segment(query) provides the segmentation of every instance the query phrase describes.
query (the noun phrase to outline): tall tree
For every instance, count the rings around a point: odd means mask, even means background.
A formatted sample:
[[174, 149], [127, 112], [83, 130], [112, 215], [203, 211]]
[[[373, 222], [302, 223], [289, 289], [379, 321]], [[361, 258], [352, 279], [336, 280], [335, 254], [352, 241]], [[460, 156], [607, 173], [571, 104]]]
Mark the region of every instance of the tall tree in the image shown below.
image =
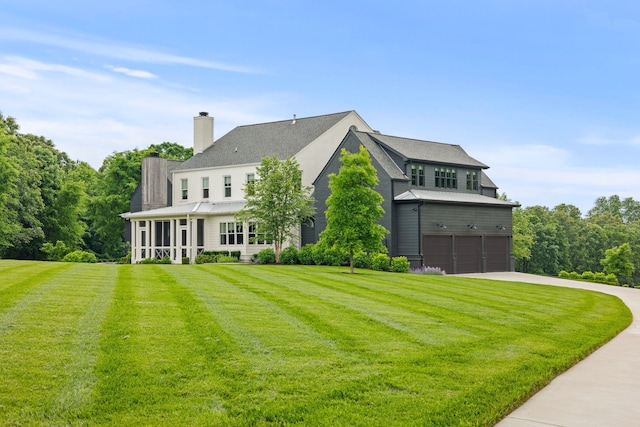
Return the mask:
[[605, 273], [616, 275], [620, 283], [628, 283], [635, 268], [632, 261], [632, 251], [630, 246], [627, 242], [617, 247], [606, 250], [605, 258], [601, 260]]
[[343, 148], [340, 156], [341, 166], [338, 174], [329, 174], [329, 188], [331, 193], [326, 202], [328, 207], [325, 213], [327, 221], [327, 226], [320, 236], [322, 242], [345, 251], [349, 254], [350, 262], [350, 272], [354, 274], [354, 256], [358, 251], [381, 252], [386, 250], [382, 243], [384, 236], [390, 232], [377, 222], [384, 216], [384, 211], [381, 205], [383, 198], [375, 189], [378, 183], [377, 171], [373, 166], [368, 151], [361, 145], [358, 153], [350, 153]]
[[297, 239], [299, 227], [303, 220], [312, 216], [314, 212], [313, 204], [314, 200], [310, 195], [311, 188], [302, 186], [302, 172], [297, 161], [292, 157], [281, 162], [276, 156], [263, 158], [257, 170], [258, 179], [245, 187], [246, 206], [235, 216], [238, 220], [256, 223], [258, 234], [266, 240], [273, 241], [276, 260], [279, 264], [281, 251], [286, 241]]

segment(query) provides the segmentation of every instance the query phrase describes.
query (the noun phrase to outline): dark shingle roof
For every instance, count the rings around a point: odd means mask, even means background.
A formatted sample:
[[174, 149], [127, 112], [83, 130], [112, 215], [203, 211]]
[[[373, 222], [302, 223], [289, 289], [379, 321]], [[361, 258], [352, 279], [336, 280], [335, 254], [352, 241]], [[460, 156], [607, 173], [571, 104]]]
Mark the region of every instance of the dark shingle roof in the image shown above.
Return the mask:
[[353, 131], [353, 133], [370, 154], [381, 166], [389, 176], [392, 179], [397, 179], [406, 180], [407, 177], [394, 161], [388, 155], [378, 142], [373, 139], [371, 133]]
[[491, 188], [498, 189], [498, 187], [488, 176], [484, 171], [481, 171], [480, 180], [480, 185], [485, 188]]
[[263, 157], [276, 155], [279, 159], [283, 160], [294, 155], [316, 139], [353, 111], [344, 112], [312, 117], [292, 119], [268, 123], [239, 126], [215, 141], [214, 145], [184, 162], [175, 170], [186, 170], [221, 166], [260, 163]]
[[459, 145], [455, 145], [414, 139], [391, 136], [372, 133], [370, 136], [375, 140], [382, 144], [385, 148], [390, 149], [406, 159], [462, 166], [468, 166], [484, 168], [489, 167], [468, 155]]

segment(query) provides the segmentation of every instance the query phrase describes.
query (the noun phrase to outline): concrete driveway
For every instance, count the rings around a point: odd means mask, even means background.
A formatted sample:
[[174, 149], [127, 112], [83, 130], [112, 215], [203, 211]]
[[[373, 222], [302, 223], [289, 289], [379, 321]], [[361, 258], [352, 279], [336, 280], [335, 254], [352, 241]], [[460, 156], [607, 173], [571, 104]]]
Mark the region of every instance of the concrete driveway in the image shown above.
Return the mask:
[[543, 284], [592, 290], [617, 296], [627, 305], [633, 314], [634, 319], [631, 325], [612, 340], [570, 369], [556, 378], [547, 386], [496, 425], [500, 427], [547, 427], [551, 426], [580, 427], [615, 427], [640, 426], [640, 289], [633, 289], [510, 272], [498, 273], [464, 274], [460, 276]]

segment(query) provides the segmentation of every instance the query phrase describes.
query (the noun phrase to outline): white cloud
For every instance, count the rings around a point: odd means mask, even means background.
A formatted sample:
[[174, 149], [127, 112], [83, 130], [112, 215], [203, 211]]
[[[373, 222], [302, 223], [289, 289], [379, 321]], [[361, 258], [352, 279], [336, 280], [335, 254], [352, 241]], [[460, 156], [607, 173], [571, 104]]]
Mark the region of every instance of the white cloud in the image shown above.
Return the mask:
[[16, 77], [24, 79], [33, 80], [40, 78], [39, 72], [53, 72], [86, 79], [101, 81], [110, 80], [107, 76], [78, 68], [57, 64], [50, 64], [22, 57], [18, 57], [4, 56], [0, 65], [0, 72]]
[[115, 43], [110, 41], [98, 40], [91, 40], [89, 36], [83, 34], [70, 37], [15, 28], [7, 27], [0, 29], [0, 40], [28, 42], [41, 45], [52, 46], [104, 57], [139, 62], [162, 64], [172, 64], [183, 65], [243, 73], [254, 73], [258, 71], [248, 67], [170, 54], [151, 49]]
[[150, 79], [157, 78], [157, 76], [150, 72], [142, 70], [134, 70], [127, 68], [123, 67], [105, 66], [105, 68], [109, 69], [117, 73], [125, 74], [131, 77], [146, 79]]

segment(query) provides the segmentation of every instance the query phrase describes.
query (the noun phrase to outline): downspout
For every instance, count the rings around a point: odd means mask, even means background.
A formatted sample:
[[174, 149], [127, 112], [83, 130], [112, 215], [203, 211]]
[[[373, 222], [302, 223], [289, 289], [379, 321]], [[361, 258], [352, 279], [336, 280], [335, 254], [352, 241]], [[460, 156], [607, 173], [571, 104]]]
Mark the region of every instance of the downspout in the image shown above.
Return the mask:
[[422, 245], [423, 242], [421, 228], [421, 208], [424, 204], [424, 201], [421, 201], [418, 205], [418, 248], [420, 259], [420, 264], [422, 268], [424, 265], [424, 257]]

